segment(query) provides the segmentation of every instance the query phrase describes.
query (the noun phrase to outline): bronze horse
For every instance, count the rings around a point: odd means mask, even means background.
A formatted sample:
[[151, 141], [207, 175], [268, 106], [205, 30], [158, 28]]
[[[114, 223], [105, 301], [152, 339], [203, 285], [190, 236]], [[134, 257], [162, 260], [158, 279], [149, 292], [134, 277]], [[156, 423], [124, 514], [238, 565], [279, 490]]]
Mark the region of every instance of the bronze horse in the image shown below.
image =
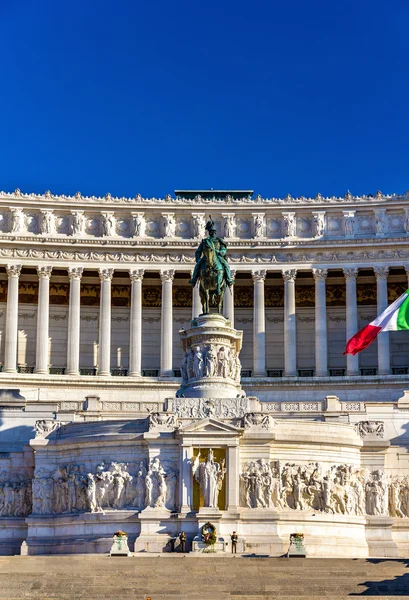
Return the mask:
[[204, 260], [200, 270], [199, 277], [200, 285], [199, 290], [201, 301], [203, 314], [209, 314], [211, 305], [216, 306], [219, 314], [222, 314], [223, 298], [226, 286], [226, 282], [224, 276], [223, 266], [217, 255], [211, 238], [206, 238], [203, 242], [203, 250]]

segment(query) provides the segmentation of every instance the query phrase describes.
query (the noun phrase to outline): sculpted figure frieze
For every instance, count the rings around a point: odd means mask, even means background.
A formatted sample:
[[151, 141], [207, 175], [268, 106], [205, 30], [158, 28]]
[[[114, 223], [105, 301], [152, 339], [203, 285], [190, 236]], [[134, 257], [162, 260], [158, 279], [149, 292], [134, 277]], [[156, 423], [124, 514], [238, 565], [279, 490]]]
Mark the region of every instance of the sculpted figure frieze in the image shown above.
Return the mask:
[[94, 472], [87, 472], [84, 465], [67, 465], [59, 466], [52, 472], [38, 471], [33, 480], [33, 515], [67, 514], [87, 511], [94, 512], [103, 512], [108, 509], [117, 510], [134, 508], [141, 510], [147, 507], [154, 508], [158, 507], [174, 510], [176, 506], [177, 480], [177, 471], [172, 464], [162, 464], [159, 458], [154, 458], [147, 467], [143, 459], [137, 464], [115, 462], [98, 464]]
[[356, 428], [359, 435], [363, 438], [370, 436], [384, 438], [384, 421], [362, 421], [356, 424]]

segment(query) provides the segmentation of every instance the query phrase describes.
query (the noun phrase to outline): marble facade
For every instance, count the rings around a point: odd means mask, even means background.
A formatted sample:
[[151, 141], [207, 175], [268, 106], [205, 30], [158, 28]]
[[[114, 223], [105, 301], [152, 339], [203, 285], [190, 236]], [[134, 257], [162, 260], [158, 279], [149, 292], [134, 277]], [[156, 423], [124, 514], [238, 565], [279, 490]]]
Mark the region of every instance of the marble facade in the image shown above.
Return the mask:
[[[161, 199], [95, 198], [26, 195], [17, 190], [13, 194], [0, 193], [0, 505], [0, 553], [20, 552], [21, 543], [27, 553], [110, 551], [113, 531], [123, 528], [134, 551], [169, 551], [171, 539], [184, 529], [190, 545], [202, 524], [211, 520], [226, 539], [235, 528], [249, 552], [284, 553], [290, 532], [303, 531], [310, 556], [404, 556], [409, 544], [409, 391], [409, 333], [384, 334], [362, 356], [342, 356], [346, 340], [408, 287], [409, 251], [409, 196], [390, 196], [278, 199], [249, 198], [246, 192], [181, 193]], [[209, 211], [227, 242], [235, 286], [225, 297], [224, 319], [214, 315], [211, 320], [200, 317], [198, 290], [189, 287], [194, 255]], [[222, 473], [216, 506], [206, 506], [191, 465], [212, 449]]]

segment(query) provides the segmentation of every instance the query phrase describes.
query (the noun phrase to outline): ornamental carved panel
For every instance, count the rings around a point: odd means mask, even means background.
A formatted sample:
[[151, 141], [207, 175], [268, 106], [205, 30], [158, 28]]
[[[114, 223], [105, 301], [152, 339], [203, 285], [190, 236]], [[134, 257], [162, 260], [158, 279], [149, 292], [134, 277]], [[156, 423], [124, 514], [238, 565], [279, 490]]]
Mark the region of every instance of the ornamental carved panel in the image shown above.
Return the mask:
[[50, 304], [55, 305], [69, 305], [69, 287], [70, 287], [68, 283], [50, 283]]
[[29, 303], [38, 304], [38, 282], [22, 282], [20, 279], [19, 284], [19, 303]]
[[112, 306], [117, 307], [130, 307], [131, 299], [131, 285], [112, 285]]

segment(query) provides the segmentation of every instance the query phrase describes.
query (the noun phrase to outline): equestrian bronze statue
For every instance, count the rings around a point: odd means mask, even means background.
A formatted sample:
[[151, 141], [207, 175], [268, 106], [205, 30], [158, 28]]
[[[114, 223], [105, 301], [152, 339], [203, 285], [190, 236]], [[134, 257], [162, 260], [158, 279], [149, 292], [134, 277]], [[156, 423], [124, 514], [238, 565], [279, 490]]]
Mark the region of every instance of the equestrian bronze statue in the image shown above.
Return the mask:
[[214, 222], [210, 216], [205, 228], [208, 232], [208, 237], [203, 239], [195, 253], [196, 264], [192, 278], [189, 283], [194, 287], [199, 279], [200, 285], [199, 290], [201, 301], [203, 314], [210, 314], [210, 306], [216, 306], [219, 314], [222, 314], [223, 297], [227, 286], [231, 287], [233, 283], [231, 276], [230, 268], [226, 259], [227, 246], [224, 241], [217, 237]]

